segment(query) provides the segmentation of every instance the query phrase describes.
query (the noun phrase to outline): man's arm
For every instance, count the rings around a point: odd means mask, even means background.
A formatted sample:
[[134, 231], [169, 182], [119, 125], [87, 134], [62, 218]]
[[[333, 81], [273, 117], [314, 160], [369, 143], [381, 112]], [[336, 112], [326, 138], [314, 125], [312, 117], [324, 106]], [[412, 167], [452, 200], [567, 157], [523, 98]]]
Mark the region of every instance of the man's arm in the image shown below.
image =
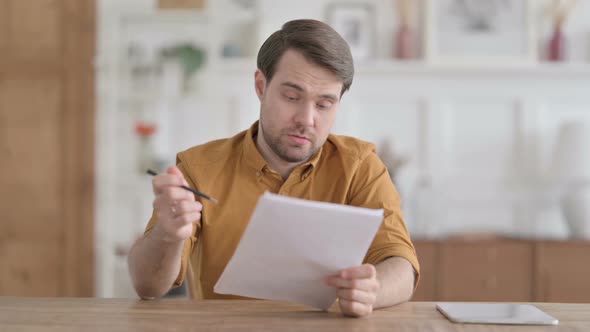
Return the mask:
[[400, 303], [408, 301], [412, 296], [415, 284], [415, 273], [413, 267], [405, 258], [399, 257], [391, 257], [384, 260], [376, 265], [376, 271], [377, 279], [380, 285], [374, 307], [376, 309], [391, 306]]
[[138, 295], [143, 299], [158, 298], [166, 294], [173, 284], [180, 271], [181, 265], [182, 250], [184, 245], [184, 241], [172, 242], [166, 242], [158, 235], [159, 231], [157, 224], [147, 235], [137, 240], [130, 251], [128, 258], [128, 262], [130, 274], [134, 287]]
[[144, 299], [161, 297], [170, 289], [181, 271], [183, 248], [195, 231], [195, 223], [200, 222], [202, 206], [200, 202], [196, 201], [194, 195], [178, 186], [188, 185], [181, 171], [176, 167], [170, 167], [166, 174], [157, 175], [153, 180], [153, 189], [156, 196], [153, 203], [157, 217], [157, 221], [151, 230], [143, 237], [136, 241], [128, 256], [128, 265], [133, 284], [139, 296]]
[[366, 264], [349, 268], [327, 278], [327, 284], [337, 289], [340, 308], [345, 315], [356, 316], [362, 316], [369, 315], [374, 309], [392, 305], [406, 301], [411, 297], [414, 286], [414, 266], [419, 273], [419, 266], [416, 255], [404, 222], [400, 208], [400, 197], [392, 182], [385, 166], [375, 153], [374, 149], [370, 149], [362, 159], [351, 185], [351, 196], [350, 205], [376, 209], [384, 209], [384, 219], [367, 252], [365, 259]]

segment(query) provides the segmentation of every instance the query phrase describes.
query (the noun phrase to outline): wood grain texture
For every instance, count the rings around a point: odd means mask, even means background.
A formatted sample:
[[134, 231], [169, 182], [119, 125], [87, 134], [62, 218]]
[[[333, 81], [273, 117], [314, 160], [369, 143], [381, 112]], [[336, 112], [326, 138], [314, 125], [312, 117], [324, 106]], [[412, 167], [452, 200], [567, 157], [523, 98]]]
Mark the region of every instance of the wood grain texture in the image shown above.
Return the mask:
[[7, 54], [8, 50], [9, 36], [9, 23], [8, 19], [9, 15], [9, 0], [0, 0], [0, 54]]
[[324, 312], [303, 306], [267, 301], [225, 301], [221, 300], [195, 301], [180, 299], [145, 301], [126, 299], [18, 298], [0, 297], [0, 330], [28, 332], [37, 331], [193, 331], [385, 331], [437, 331], [441, 332], [470, 331], [490, 332], [495, 331], [516, 331], [520, 332], [545, 331], [590, 331], [590, 304], [534, 304], [561, 320], [558, 327], [474, 325], [453, 324], [447, 321], [435, 308], [435, 304], [426, 302], [413, 302], [375, 311], [371, 316], [359, 319], [343, 317], [336, 311]]
[[9, 24], [8, 28], [10, 32], [10, 52], [15, 59], [28, 60], [48, 60], [59, 61], [61, 53], [62, 37], [62, 27], [63, 17], [61, 9], [61, 0], [43, 0], [27, 1], [13, 0], [9, 2], [9, 17], [7, 17]]
[[590, 264], [588, 264], [588, 256], [590, 252], [590, 242], [586, 241], [570, 241], [566, 242], [554, 241], [545, 241], [537, 244], [536, 251], [536, 301], [545, 301], [586, 303], [590, 302]]
[[[18, 238], [59, 240], [61, 222], [59, 218], [61, 213], [59, 204], [60, 172], [60, 159], [61, 141], [60, 136], [61, 128], [60, 81], [56, 79], [19, 76], [14, 76], [10, 79], [0, 79], [0, 151], [3, 157], [0, 178], [0, 210], [8, 222], [3, 223], [6, 241]], [[40, 224], [38, 220], [46, 220], [50, 223]], [[35, 202], [32, 209], [31, 202]]]
[[418, 257], [420, 263], [421, 275], [419, 283], [413, 297], [413, 301], [435, 301], [437, 297], [437, 273], [438, 269], [437, 264], [439, 260], [438, 257], [438, 241], [417, 240], [413, 241]]
[[0, 247], [0, 261], [2, 264], [2, 269], [0, 269], [0, 292], [4, 295], [33, 296], [45, 296], [50, 297], [60, 293], [61, 264], [60, 247], [55, 245], [55, 241], [47, 240], [25, 240], [22, 238], [15, 238], [19, 240], [10, 240], [4, 241]]
[[439, 301], [519, 301], [524, 302], [533, 300], [533, 249], [528, 241], [501, 240], [476, 242], [450, 241], [445, 243], [441, 248], [441, 254], [439, 282]]
[[94, 292], [94, 131], [95, 124], [94, 69], [96, 0], [0, 0], [0, 111], [0, 209], [3, 217], [0, 238], [0, 295], [37, 296], [92, 296]]
[[590, 266], [585, 264], [590, 247], [590, 241], [576, 240], [555, 241], [496, 238], [428, 240], [420, 239], [414, 240], [421, 266], [421, 281], [413, 298], [414, 301], [492, 301], [503, 302], [518, 301], [525, 302], [529, 301], [571, 303], [590, 303]]
[[64, 263], [62, 296], [92, 296], [94, 292], [95, 261], [94, 256], [94, 179], [95, 126], [94, 61], [96, 34], [96, 4], [94, 0], [61, 0], [63, 13], [70, 18], [64, 22], [64, 60], [68, 65], [62, 76], [65, 87], [63, 91], [64, 108], [63, 121], [64, 125], [63, 142], [64, 201], [64, 227], [65, 239], [63, 249]]
[[3, 218], [0, 236], [0, 294], [5, 295], [54, 296], [59, 295], [61, 276], [60, 262], [62, 236], [61, 185], [61, 164], [60, 160], [61, 142], [60, 134], [61, 128], [60, 79], [29, 77], [23, 75], [15, 76], [4, 80], [0, 75], [0, 153], [2, 153], [2, 164], [0, 168], [0, 208]]

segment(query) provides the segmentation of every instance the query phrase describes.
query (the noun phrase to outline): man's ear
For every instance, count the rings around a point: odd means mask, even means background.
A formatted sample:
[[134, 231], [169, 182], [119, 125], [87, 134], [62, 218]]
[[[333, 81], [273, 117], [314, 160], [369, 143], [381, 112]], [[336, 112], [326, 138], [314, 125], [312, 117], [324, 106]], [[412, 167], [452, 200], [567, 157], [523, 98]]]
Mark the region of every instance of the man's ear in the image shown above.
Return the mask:
[[259, 70], [256, 70], [255, 75], [255, 87], [256, 93], [260, 101], [262, 101], [263, 96], [265, 92], [266, 84], [267, 83], [265, 75]]

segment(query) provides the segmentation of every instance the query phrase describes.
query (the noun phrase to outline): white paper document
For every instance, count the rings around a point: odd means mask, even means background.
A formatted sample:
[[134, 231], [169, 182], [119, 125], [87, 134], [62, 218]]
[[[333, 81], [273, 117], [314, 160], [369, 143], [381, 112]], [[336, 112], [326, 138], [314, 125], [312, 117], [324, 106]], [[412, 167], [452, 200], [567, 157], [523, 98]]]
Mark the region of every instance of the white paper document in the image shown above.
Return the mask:
[[214, 291], [220, 294], [230, 294], [263, 299], [288, 301], [326, 309], [333, 303], [336, 297], [336, 290], [326, 285], [324, 278], [343, 269], [361, 265], [364, 257], [383, 219], [383, 209], [376, 210], [323, 202], [317, 202], [272, 194], [267, 192], [260, 198], [249, 223], [235, 252], [215, 286]]

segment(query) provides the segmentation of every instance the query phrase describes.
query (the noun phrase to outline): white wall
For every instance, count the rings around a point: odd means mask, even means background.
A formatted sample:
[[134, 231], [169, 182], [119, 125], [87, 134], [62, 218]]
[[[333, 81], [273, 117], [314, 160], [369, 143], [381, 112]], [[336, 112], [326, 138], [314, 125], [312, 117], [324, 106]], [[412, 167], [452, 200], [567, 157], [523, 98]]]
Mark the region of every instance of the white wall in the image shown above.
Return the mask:
[[[590, 64], [590, 1], [581, 1], [566, 30], [570, 44], [570, 61], [576, 63], [565, 66], [514, 67], [507, 65], [484, 68], [427, 65], [420, 62], [401, 63], [388, 61], [392, 44], [395, 21], [393, 0], [367, 1], [375, 6], [378, 46], [376, 63], [359, 63], [352, 90], [344, 97], [335, 131], [378, 143], [386, 139], [392, 141], [396, 152], [409, 157], [411, 162], [399, 173], [398, 184], [403, 197], [407, 221], [413, 236], [437, 237], [463, 231], [493, 231], [514, 236], [565, 237], [568, 231], [558, 211], [555, 191], [547, 187], [546, 173], [558, 127], [565, 119], [584, 118], [590, 121]], [[209, 65], [193, 82], [191, 93], [180, 97], [170, 97], [155, 90], [147, 97], [153, 103], [139, 107], [136, 100], [127, 96], [121, 46], [126, 39], [120, 24], [122, 18], [131, 15], [147, 17], [152, 14], [154, 1], [133, 1], [101, 0], [99, 4], [98, 87], [97, 229], [98, 263], [97, 292], [99, 296], [132, 296], [126, 273], [124, 258], [113, 255], [115, 246], [127, 246], [144, 227], [151, 211], [150, 179], [137, 171], [137, 139], [133, 133], [133, 123], [150, 108], [164, 126], [158, 139], [160, 152], [172, 165], [175, 152], [211, 139], [228, 136], [247, 127], [257, 118], [258, 106], [253, 87], [254, 58], [228, 62], [210, 55]], [[222, 39], [235, 33], [227, 29], [236, 22], [251, 29], [249, 54], [253, 55], [263, 39], [287, 20], [300, 17], [324, 18], [327, 1], [308, 0], [295, 2], [260, 0], [254, 17], [229, 11], [227, 1], [211, 0], [209, 10], [200, 17], [207, 21], [210, 54], [217, 54]], [[533, 12], [538, 17], [541, 1], [534, 1]], [[156, 40], [154, 32], [145, 32], [146, 40]], [[546, 23], [539, 22], [538, 30], [547, 31]]]

